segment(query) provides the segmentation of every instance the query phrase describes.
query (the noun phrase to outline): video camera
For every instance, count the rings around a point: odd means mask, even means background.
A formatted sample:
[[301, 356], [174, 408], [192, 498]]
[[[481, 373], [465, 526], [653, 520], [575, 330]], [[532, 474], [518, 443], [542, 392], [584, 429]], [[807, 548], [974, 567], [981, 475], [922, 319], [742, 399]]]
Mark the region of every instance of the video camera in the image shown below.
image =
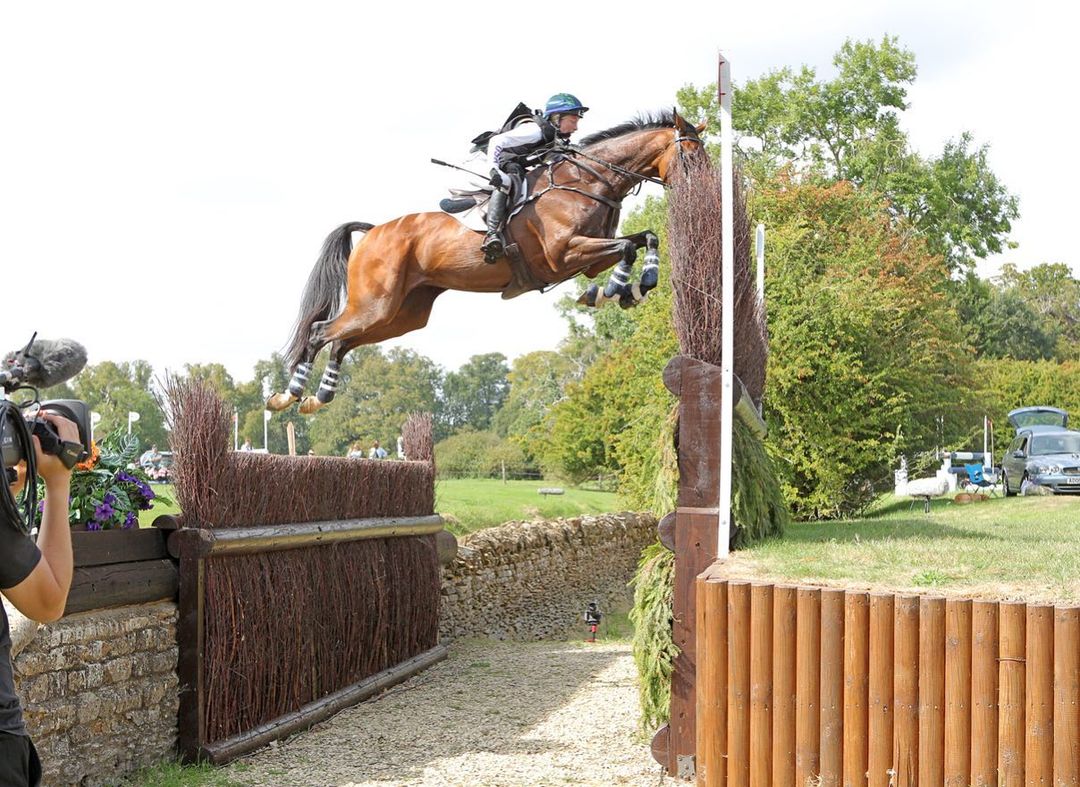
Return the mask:
[[[57, 385], [71, 378], [83, 368], [87, 357], [85, 347], [70, 340], [36, 340], [36, 332], [25, 347], [7, 354], [0, 369], [0, 453], [4, 470], [4, 488], [0, 492], [0, 512], [18, 518], [24, 528], [29, 518], [20, 516], [7, 486], [15, 480], [15, 467], [21, 462], [27, 462], [27, 495], [25, 499], [28, 515], [36, 501], [35, 456], [32, 436], [37, 436], [44, 453], [58, 456], [68, 468], [87, 457], [91, 439], [89, 406], [81, 400], [55, 400], [39, 401], [38, 389]], [[63, 441], [52, 425], [37, 416], [42, 411], [51, 411], [74, 422], [78, 426], [79, 444]], [[11, 398], [18, 391], [30, 392], [29, 396], [17, 401]]]

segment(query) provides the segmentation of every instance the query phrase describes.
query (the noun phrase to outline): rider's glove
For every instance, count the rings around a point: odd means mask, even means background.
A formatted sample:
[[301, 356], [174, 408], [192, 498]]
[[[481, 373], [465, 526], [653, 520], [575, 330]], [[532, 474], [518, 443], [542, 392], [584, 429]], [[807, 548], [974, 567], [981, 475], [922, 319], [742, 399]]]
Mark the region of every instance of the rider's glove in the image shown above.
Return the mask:
[[508, 180], [509, 180], [498, 168], [493, 168], [491, 171], [491, 175], [490, 184], [495, 188], [501, 189], [509, 185]]

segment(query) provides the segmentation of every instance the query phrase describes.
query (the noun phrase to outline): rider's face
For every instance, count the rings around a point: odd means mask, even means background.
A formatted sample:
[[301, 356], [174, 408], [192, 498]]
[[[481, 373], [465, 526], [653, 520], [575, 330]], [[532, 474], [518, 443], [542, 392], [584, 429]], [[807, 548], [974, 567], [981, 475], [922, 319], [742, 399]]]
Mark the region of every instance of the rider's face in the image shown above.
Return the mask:
[[560, 115], [558, 127], [559, 133], [565, 135], [571, 134], [577, 130], [580, 119], [578, 113], [569, 113]]

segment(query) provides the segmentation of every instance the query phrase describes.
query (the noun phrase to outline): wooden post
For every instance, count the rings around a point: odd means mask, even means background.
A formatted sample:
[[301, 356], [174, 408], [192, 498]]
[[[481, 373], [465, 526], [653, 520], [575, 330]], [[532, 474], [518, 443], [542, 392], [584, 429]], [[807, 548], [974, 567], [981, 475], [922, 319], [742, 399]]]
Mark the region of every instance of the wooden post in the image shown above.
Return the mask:
[[896, 599], [896, 625], [894, 635], [895, 648], [894, 659], [894, 748], [893, 769], [895, 773], [895, 787], [913, 787], [918, 784], [919, 742], [919, 639], [920, 617], [919, 596], [903, 596]]
[[750, 585], [744, 582], [728, 582], [728, 657], [729, 687], [728, 695], [727, 780], [729, 787], [750, 787], [750, 730], [751, 634], [750, 630], [751, 598]]
[[920, 605], [919, 685], [919, 780], [921, 785], [944, 784], [944, 767], [945, 631], [945, 599], [922, 597]]
[[288, 455], [292, 456], [296, 456], [296, 445], [295, 428], [294, 423], [290, 421], [286, 425], [286, 431], [288, 451]]
[[946, 601], [945, 679], [945, 766], [944, 775], [946, 787], [968, 787], [971, 773], [971, 661], [972, 605], [970, 600], [950, 599]]
[[772, 640], [773, 616], [773, 589], [771, 585], [753, 585], [751, 591], [751, 682], [750, 687], [751, 709], [750, 744], [750, 787], [771, 787], [773, 694], [772, 674], [773, 670], [773, 644]]
[[974, 787], [996, 787], [998, 780], [997, 769], [998, 713], [998, 606], [996, 602], [977, 602], [972, 603], [972, 666], [971, 771], [970, 784]]
[[796, 685], [797, 663], [797, 588], [790, 586], [776, 586], [773, 593], [773, 734], [772, 777], [773, 787], [795, 787], [796, 713], [797, 692]]
[[1000, 787], [1020, 787], [1024, 786], [1025, 762], [1025, 667], [1026, 607], [1020, 603], [1000, 603], [999, 608], [999, 736], [998, 769]]
[[1069, 787], [1080, 784], [1080, 655], [1080, 611], [1080, 607], [1056, 608], [1054, 628], [1054, 686], [1055, 696], [1054, 719], [1054, 787]]
[[821, 594], [821, 672], [820, 685], [821, 709], [820, 732], [820, 765], [821, 787], [840, 787], [843, 771], [843, 749], [844, 615], [844, 594], [842, 590], [822, 589]]
[[1031, 604], [1027, 606], [1026, 635], [1026, 664], [1025, 687], [1026, 709], [1025, 781], [1029, 785], [1051, 785], [1054, 777], [1054, 610], [1052, 606]]
[[821, 611], [820, 590], [801, 587], [797, 592], [797, 607], [796, 662], [796, 747], [795, 780], [798, 787], [802, 787], [816, 778], [820, 770], [820, 655]]
[[844, 646], [844, 710], [843, 783], [845, 787], [861, 787], [867, 784], [868, 758], [869, 624], [869, 598], [867, 593], [848, 592], [845, 597]]
[[870, 595], [869, 622], [869, 666], [868, 702], [869, 718], [868, 787], [888, 787], [891, 783], [893, 744], [893, 684], [894, 598], [892, 594], [876, 593]]
[[697, 641], [699, 670], [697, 698], [697, 746], [696, 776], [699, 787], [722, 787], [726, 784], [727, 720], [727, 584], [723, 583], [698, 578], [698, 632]]

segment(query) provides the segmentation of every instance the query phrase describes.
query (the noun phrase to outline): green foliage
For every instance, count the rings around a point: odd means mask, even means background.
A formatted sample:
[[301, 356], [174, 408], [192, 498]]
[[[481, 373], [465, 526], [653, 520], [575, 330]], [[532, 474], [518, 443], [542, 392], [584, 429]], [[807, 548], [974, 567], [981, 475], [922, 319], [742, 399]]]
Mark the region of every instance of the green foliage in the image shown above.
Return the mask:
[[510, 385], [506, 400], [493, 419], [494, 428], [499, 435], [510, 438], [527, 450], [530, 440], [536, 437], [535, 432], [541, 425], [549, 408], [562, 397], [564, 386], [573, 378], [574, 367], [570, 359], [559, 353], [548, 351], [538, 351], [515, 358], [508, 379]]
[[770, 264], [767, 271], [770, 347], [765, 407], [771, 451], [779, 458], [789, 499], [798, 517], [838, 516], [857, 509], [872, 497], [874, 484], [886, 482], [896, 452], [932, 440], [934, 415], [961, 412], [969, 361], [955, 315], [941, 292], [950, 278], [940, 259], [929, 254], [918, 238], [896, 226], [873, 194], [844, 183], [828, 187], [792, 184], [785, 188], [758, 191], [754, 203], [755, 217], [770, 226]]
[[163, 414], [155, 398], [152, 387], [153, 369], [147, 361], [138, 360], [133, 362], [116, 363], [107, 361], [84, 368], [69, 384], [73, 396], [86, 402], [92, 411], [100, 413], [101, 417], [97, 430], [105, 434], [120, 429], [127, 430], [128, 412], [137, 412], [141, 418], [132, 425], [133, 431], [145, 444], [167, 445], [168, 439]]
[[[1013, 432], [1006, 418], [1008, 412], [1019, 407], [1039, 405], [1055, 406], [1068, 411], [1073, 419], [1080, 419], [1080, 362], [1022, 361], [1007, 359], [984, 359], [975, 363], [973, 380], [984, 410], [995, 423], [998, 451], [1002, 450]], [[1071, 420], [1070, 425], [1075, 429], [1075, 422]]]
[[519, 446], [491, 431], [465, 431], [444, 439], [435, 445], [435, 461], [439, 478], [491, 478], [500, 476], [504, 468], [510, 477], [515, 477], [530, 469], [526, 462], [524, 453]]
[[634, 577], [631, 583], [634, 589], [634, 604], [629, 616], [634, 625], [633, 652], [639, 678], [639, 701], [641, 712], [640, 725], [646, 731], [657, 728], [669, 719], [673, 662], [679, 651], [673, 640], [674, 554], [657, 541], [643, 551]]
[[1013, 293], [1037, 316], [1038, 324], [1043, 334], [1054, 337], [1056, 341], [1054, 356], [1061, 361], [1080, 361], [1080, 278], [1074, 277], [1068, 265], [1061, 263], [1052, 264], [1044, 263], [1020, 272], [1014, 264], [1004, 264], [1000, 277], [1001, 291]]
[[[111, 433], [95, 445], [88, 460], [76, 466], [71, 478], [69, 511], [71, 525], [90, 530], [96, 530], [138, 527], [140, 511], [150, 510], [156, 502], [171, 506], [171, 501], [157, 493], [149, 484], [146, 474], [134, 464], [139, 454], [139, 438], [119, 430]], [[39, 526], [42, 513], [40, 504], [35, 517]]]
[[732, 516], [739, 529], [732, 544], [732, 549], [740, 549], [770, 536], [782, 536], [790, 522], [790, 513], [778, 477], [777, 464], [769, 454], [765, 445], [750, 428], [737, 418], [733, 421], [733, 441]]
[[[900, 113], [907, 109], [907, 88], [917, 76], [914, 56], [893, 37], [885, 36], [879, 43], [846, 41], [833, 59], [837, 74], [830, 79], [819, 79], [815, 70], [805, 65], [797, 71], [785, 67], [734, 88], [732, 104], [739, 159], [755, 184], [766, 184], [781, 175], [819, 184], [846, 180], [887, 197], [894, 215], [921, 233], [930, 251], [944, 257], [952, 270], [969, 267], [973, 259], [1002, 251], [1019, 205], [989, 166], [987, 145], [977, 146], [968, 132], [947, 143], [939, 155], [923, 158], [913, 151], [900, 124]], [[719, 130], [716, 84], [699, 89], [686, 85], [677, 96], [691, 119], [708, 121], [713, 130]]]
[[439, 426], [437, 437], [454, 432], [467, 427], [479, 431], [487, 430], [491, 425], [496, 414], [506, 400], [510, 385], [508, 378], [509, 371], [505, 356], [500, 353], [475, 355], [457, 371], [448, 373], [443, 382], [438, 418]]

